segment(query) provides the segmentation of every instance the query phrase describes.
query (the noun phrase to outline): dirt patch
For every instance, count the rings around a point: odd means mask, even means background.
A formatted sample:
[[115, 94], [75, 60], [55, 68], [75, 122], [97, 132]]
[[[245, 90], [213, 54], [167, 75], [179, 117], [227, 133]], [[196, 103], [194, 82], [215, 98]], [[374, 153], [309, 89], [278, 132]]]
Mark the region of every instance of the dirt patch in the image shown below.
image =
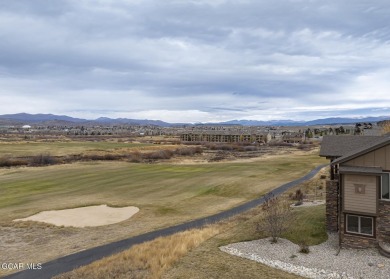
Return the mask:
[[93, 206], [69, 209], [61, 210], [44, 211], [26, 218], [12, 220], [15, 221], [34, 221], [47, 223], [59, 226], [86, 227], [91, 227], [109, 225], [123, 221], [131, 217], [139, 211], [138, 207], [129, 206], [131, 207], [115, 208], [109, 207], [106, 205], [100, 205], [98, 206]]

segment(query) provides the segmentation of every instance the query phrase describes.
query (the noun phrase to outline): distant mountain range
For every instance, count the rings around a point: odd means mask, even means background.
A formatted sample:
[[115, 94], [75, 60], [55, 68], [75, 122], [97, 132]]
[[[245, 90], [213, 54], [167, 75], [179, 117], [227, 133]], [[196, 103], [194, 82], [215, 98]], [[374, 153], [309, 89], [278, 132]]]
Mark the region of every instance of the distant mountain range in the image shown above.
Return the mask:
[[172, 126], [172, 124], [158, 120], [151, 120], [129, 119], [122, 118], [114, 119], [103, 117], [94, 120], [90, 120], [70, 117], [65, 115], [41, 114], [35, 114], [19, 113], [17, 114], [12, 114], [0, 115], [0, 124], [6, 125], [29, 124], [66, 125], [72, 125], [76, 124], [83, 125], [97, 125], [101, 124], [110, 125], [128, 124], [137, 125], [143, 125], [168, 126]]
[[353, 124], [361, 122], [365, 122], [374, 123], [383, 120], [390, 119], [390, 116], [380, 116], [378, 117], [374, 117], [352, 118], [329, 118], [319, 119], [308, 121], [281, 120], [260, 121], [254, 120], [233, 120], [225, 122], [217, 123], [224, 125], [232, 125], [255, 126], [311, 126], [316, 125], [347, 124]]
[[114, 119], [105, 117], [101, 117], [94, 120], [90, 120], [70, 117], [65, 115], [41, 114], [35, 114], [19, 113], [17, 114], [12, 114], [0, 115], [0, 125], [20, 125], [29, 124], [58, 125], [97, 125], [101, 124], [106, 125], [117, 125], [121, 124], [138, 125], [152, 125], [164, 127], [180, 126], [185, 125], [231, 125], [254, 126], [309, 126], [318, 125], [341, 124], [352, 124], [360, 122], [367, 122], [374, 123], [381, 120], [390, 119], [390, 116], [369, 117], [359, 118], [327, 118], [308, 121], [278, 120], [263, 121], [251, 120], [233, 120], [225, 122], [213, 123], [198, 123], [194, 124], [188, 123], [168, 123], [160, 120], [134, 119], [120, 118]]

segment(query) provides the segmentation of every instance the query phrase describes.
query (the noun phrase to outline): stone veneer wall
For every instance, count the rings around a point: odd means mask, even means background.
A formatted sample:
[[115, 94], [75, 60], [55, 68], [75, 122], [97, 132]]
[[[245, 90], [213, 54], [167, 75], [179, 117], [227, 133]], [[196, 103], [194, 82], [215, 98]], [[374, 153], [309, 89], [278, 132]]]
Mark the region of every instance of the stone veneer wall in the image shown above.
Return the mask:
[[373, 238], [356, 235], [346, 234], [345, 231], [345, 219], [344, 221], [345, 215], [343, 215], [341, 219], [340, 226], [340, 239], [341, 247], [344, 248], [362, 248], [360, 249], [369, 248], [376, 248], [378, 243], [377, 239]]
[[390, 241], [390, 202], [388, 201], [379, 200], [378, 208], [377, 229], [377, 237], [379, 241], [384, 241], [389, 243]]
[[338, 181], [336, 180], [329, 180], [327, 181], [326, 182], [326, 226], [327, 230], [333, 232], [337, 232], [338, 230]]

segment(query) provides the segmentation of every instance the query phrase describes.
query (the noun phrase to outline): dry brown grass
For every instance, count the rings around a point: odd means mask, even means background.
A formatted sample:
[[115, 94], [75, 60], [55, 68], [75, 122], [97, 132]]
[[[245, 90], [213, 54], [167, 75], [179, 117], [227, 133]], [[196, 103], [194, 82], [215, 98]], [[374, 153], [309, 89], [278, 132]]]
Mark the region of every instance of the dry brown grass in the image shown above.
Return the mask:
[[65, 274], [54, 277], [57, 279], [67, 279], [82, 278], [86, 279], [113, 278], [161, 278], [162, 274], [176, 262], [187, 253], [197, 247], [203, 242], [219, 233], [219, 226], [210, 226], [205, 228], [182, 232], [171, 236], [158, 238], [152, 241], [137, 245], [126, 251], [103, 259], [86, 266]]
[[295, 187], [286, 192], [284, 195], [286, 198], [287, 196], [291, 199], [289, 200], [293, 200], [297, 190], [301, 190], [303, 194], [304, 199], [307, 200], [311, 201], [316, 200], [324, 200], [325, 198], [325, 184], [326, 178], [329, 174], [329, 167], [327, 167], [323, 169], [317, 174], [316, 174], [314, 178], [301, 184], [297, 187]]
[[382, 128], [381, 133], [383, 135], [390, 133], [390, 122], [384, 122], [384, 123], [381, 128]]

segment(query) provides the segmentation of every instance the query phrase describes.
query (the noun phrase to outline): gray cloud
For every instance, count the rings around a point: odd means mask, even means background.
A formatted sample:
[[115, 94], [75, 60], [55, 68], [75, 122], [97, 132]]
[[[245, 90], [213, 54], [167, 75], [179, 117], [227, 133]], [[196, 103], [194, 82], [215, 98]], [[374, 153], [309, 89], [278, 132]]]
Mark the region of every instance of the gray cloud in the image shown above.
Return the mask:
[[31, 112], [48, 112], [92, 117], [109, 116], [153, 118], [158, 115], [171, 122], [185, 111], [188, 121], [210, 121], [237, 118], [258, 119], [323, 117], [333, 110], [337, 113], [354, 115], [365, 112], [378, 115], [389, 111], [380, 109], [390, 103], [388, 75], [390, 71], [388, 66], [390, 35], [387, 19], [390, 9], [388, 1], [352, 1], [286, 0], [264, 1], [244, 0], [240, 1], [226, 0], [158, 1], [154, 0], [88, 1], [84, 0], [42, 1], [0, 1], [0, 95], [2, 100], [0, 113]]

